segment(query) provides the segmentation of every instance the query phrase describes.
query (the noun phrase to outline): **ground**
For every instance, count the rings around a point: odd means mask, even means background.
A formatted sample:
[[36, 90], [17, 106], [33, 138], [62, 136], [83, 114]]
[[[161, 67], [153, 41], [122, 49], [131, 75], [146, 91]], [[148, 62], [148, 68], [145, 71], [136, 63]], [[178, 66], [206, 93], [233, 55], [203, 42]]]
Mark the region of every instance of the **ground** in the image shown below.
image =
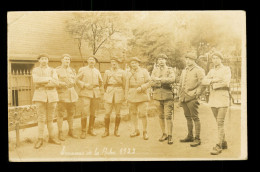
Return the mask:
[[[10, 161], [75, 161], [124, 160], [164, 160], [168, 159], [175, 160], [181, 160], [185, 158], [194, 159], [236, 159], [240, 157], [241, 147], [241, 111], [240, 106], [234, 104], [231, 108], [231, 115], [227, 114], [225, 124], [225, 128], [228, 145], [228, 149], [223, 151], [221, 154], [216, 156], [210, 155], [210, 152], [217, 141], [217, 126], [210, 108], [202, 101], [199, 110], [199, 114], [201, 122], [201, 138], [202, 144], [197, 147], [190, 147], [188, 143], [180, 143], [179, 140], [187, 135], [186, 119], [185, 119], [182, 108], [175, 104], [173, 127], [173, 137], [174, 143], [168, 146], [167, 142], [159, 142], [158, 140], [162, 134], [159, 127], [158, 116], [150, 116], [148, 119], [148, 130], [149, 140], [143, 140], [142, 134], [138, 137], [134, 138], [130, 138], [129, 135], [132, 131], [132, 126], [130, 121], [124, 120], [121, 122], [120, 129], [120, 137], [113, 136], [114, 122], [110, 126], [110, 136], [106, 138], [101, 137], [104, 131], [103, 127], [96, 127], [97, 136], [94, 137], [89, 135], [88, 134], [86, 139], [74, 139], [67, 137], [66, 141], [62, 142], [62, 145], [47, 144], [47, 128], [45, 131], [45, 141], [43, 145], [40, 149], [34, 149], [33, 146], [37, 136], [37, 127], [34, 127], [21, 130], [21, 143], [19, 147], [15, 147], [15, 132], [9, 132], [9, 155]], [[75, 119], [76, 134], [80, 135], [80, 119]], [[102, 123], [102, 114], [99, 115], [100, 123]], [[67, 123], [64, 123], [65, 130], [67, 133]], [[141, 132], [142, 130], [141, 121], [139, 124]], [[57, 127], [55, 122], [55, 131], [57, 131]]]

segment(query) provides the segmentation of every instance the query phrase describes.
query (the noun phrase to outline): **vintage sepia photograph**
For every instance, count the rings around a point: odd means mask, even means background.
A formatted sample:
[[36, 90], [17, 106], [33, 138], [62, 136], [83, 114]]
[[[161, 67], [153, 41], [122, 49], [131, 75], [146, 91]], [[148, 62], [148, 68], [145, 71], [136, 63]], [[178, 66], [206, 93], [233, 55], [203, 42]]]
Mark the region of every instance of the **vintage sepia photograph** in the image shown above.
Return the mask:
[[9, 162], [72, 161], [174, 161], [207, 160], [248, 160], [247, 122], [246, 15], [246, 11], [18, 11], [7, 13], [7, 26], [8, 114], [8, 128]]

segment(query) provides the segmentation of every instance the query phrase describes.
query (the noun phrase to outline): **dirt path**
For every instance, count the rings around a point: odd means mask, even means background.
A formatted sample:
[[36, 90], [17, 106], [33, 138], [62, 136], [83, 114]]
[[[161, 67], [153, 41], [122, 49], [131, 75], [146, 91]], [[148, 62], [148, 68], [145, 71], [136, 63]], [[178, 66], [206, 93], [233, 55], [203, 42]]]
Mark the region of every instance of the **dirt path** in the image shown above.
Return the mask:
[[[187, 133], [186, 120], [183, 114], [183, 110], [175, 105], [173, 136], [174, 141], [173, 145], [169, 145], [165, 142], [162, 143], [157, 140], [161, 135], [158, 117], [149, 117], [148, 130], [149, 140], [146, 141], [142, 139], [142, 135], [136, 138], [130, 138], [129, 135], [131, 133], [132, 129], [130, 121], [123, 121], [120, 126], [120, 137], [115, 137], [113, 134], [114, 123], [110, 127], [111, 136], [105, 138], [101, 138], [104, 128], [96, 129], [98, 136], [94, 137], [88, 135], [86, 139], [75, 139], [69, 138], [60, 145], [56, 145], [48, 144], [45, 140], [43, 147], [37, 150], [33, 148], [33, 143], [36, 139], [37, 133], [37, 127], [24, 130], [21, 137], [26, 138], [22, 142], [20, 148], [13, 148], [10, 146], [9, 155], [11, 161], [76, 161], [117, 160], [164, 160], [168, 158], [181, 160], [183, 158], [209, 159], [216, 158], [235, 159], [240, 157], [240, 106], [236, 106], [232, 107], [232, 117], [226, 116], [226, 136], [229, 148], [221, 154], [217, 156], [213, 156], [209, 154], [217, 140], [217, 128], [215, 120], [209, 107], [202, 103], [199, 110], [201, 122], [201, 138], [202, 144], [197, 148], [190, 147], [188, 143], [180, 143], [179, 139], [185, 137]], [[80, 122], [78, 118], [75, 121], [76, 130], [77, 134], [80, 134]], [[13, 133], [9, 133], [10, 141], [10, 145], [13, 143]], [[67, 128], [67, 124], [64, 124], [65, 128]], [[140, 130], [141, 128], [141, 121], [140, 124]]]

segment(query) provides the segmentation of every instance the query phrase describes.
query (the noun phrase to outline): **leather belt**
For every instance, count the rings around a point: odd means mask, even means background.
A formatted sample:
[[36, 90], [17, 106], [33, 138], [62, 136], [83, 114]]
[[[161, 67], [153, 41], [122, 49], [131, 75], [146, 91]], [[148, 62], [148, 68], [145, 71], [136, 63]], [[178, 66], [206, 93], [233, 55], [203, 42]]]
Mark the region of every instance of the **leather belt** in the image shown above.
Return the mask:
[[130, 88], [135, 88], [142, 87], [140, 85], [130, 85]]
[[36, 87], [36, 89], [41, 90], [53, 90], [57, 87]]
[[170, 90], [173, 89], [169, 86], [163, 86], [159, 87], [152, 87], [155, 89], [161, 89], [161, 88]]
[[224, 90], [229, 91], [229, 87], [222, 87], [214, 89], [215, 90]]
[[122, 87], [124, 85], [120, 84], [109, 84], [106, 86], [117, 87]]

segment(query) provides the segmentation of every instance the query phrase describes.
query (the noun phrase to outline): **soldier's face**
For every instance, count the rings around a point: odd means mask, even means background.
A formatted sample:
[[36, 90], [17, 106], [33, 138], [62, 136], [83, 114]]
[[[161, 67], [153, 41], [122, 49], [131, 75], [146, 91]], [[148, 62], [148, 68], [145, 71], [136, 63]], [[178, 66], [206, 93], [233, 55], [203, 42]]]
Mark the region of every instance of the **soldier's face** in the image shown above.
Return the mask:
[[158, 63], [161, 67], [162, 66], [166, 65], [166, 59], [162, 58], [158, 58]]
[[115, 60], [111, 60], [111, 66], [115, 68], [116, 67], [118, 66], [118, 62]]
[[136, 69], [139, 67], [139, 62], [135, 61], [131, 61], [130, 64], [131, 68], [135, 70]]
[[60, 61], [62, 61], [62, 65], [69, 66], [70, 62], [70, 57], [65, 57]]
[[214, 55], [212, 58], [212, 61], [215, 66], [220, 64], [221, 63], [221, 59], [217, 56]]
[[88, 65], [90, 66], [94, 66], [96, 62], [95, 58], [91, 57], [89, 58], [88, 59]]
[[39, 60], [40, 65], [45, 66], [48, 64], [48, 57], [41, 57]]
[[189, 58], [186, 58], [185, 61], [186, 61], [186, 65], [189, 66], [193, 65], [195, 62], [195, 61]]

